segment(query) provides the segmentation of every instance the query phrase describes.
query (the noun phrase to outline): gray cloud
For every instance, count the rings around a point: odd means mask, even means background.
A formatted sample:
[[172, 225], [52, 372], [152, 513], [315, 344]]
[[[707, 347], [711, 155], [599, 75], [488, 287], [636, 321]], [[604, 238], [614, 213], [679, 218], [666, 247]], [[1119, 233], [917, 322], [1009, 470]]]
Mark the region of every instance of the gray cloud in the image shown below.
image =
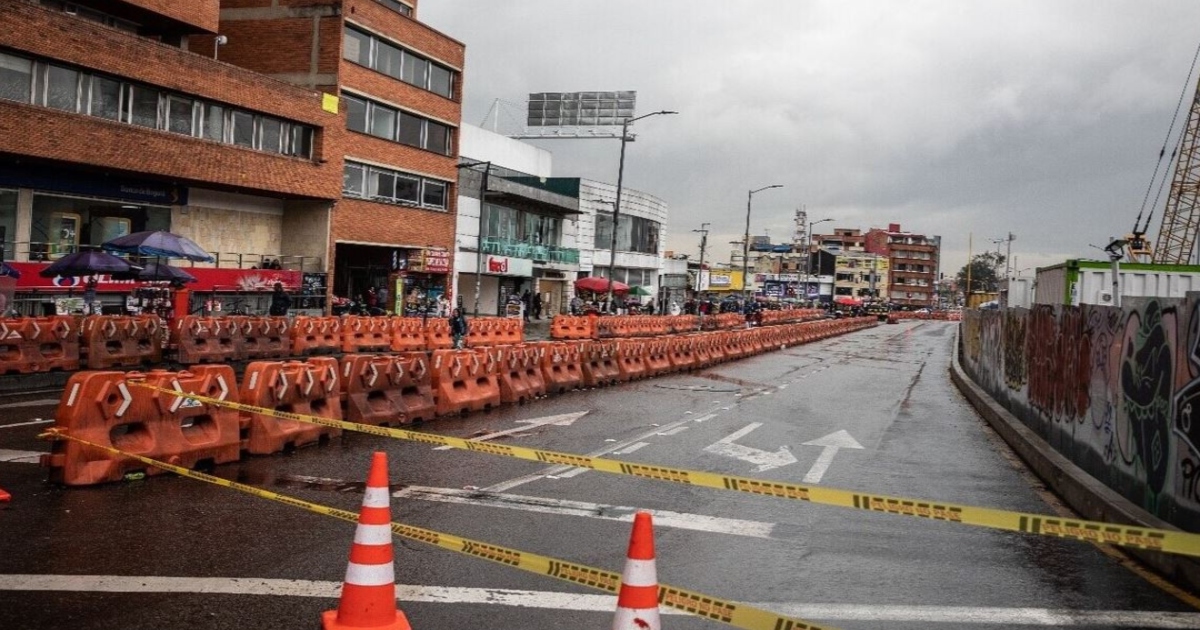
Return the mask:
[[[525, 95], [534, 91], [637, 89], [639, 113], [672, 108], [681, 115], [640, 120], [626, 161], [626, 184], [665, 199], [671, 206], [668, 247], [693, 253], [699, 245], [691, 229], [711, 221], [714, 244], [734, 240], [742, 234], [747, 190], [778, 183], [786, 187], [755, 195], [751, 231], [781, 242], [791, 232], [793, 210], [806, 205], [811, 219], [833, 217], [837, 226], [868, 228], [898, 222], [911, 231], [943, 235], [944, 271], [951, 274], [965, 263], [970, 233], [976, 253], [1010, 231], [1020, 267], [1049, 264], [1067, 257], [1099, 254], [1087, 246], [1131, 229], [1196, 48], [1200, 6], [1183, 0], [1136, 2], [933, 0], [900, 2], [751, 0], [711, 4], [673, 0], [615, 0], [601, 4], [544, 0], [469, 2], [425, 0], [418, 6], [422, 21], [467, 44], [465, 121], [481, 124], [497, 98], [502, 100], [499, 131], [518, 132]], [[556, 173], [616, 182], [618, 147], [616, 140], [536, 141], [554, 153]], [[1159, 199], [1149, 234], [1155, 236], [1164, 200]]]

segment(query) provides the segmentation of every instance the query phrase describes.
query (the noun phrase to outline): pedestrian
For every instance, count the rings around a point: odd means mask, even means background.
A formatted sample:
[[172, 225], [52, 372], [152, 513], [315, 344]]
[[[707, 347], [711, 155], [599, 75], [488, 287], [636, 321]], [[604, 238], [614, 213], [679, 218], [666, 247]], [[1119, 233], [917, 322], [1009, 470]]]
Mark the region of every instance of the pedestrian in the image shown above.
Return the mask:
[[286, 316], [290, 307], [291, 300], [285, 292], [281, 283], [277, 282], [274, 285], [274, 290], [270, 300], [269, 314], [272, 316]]
[[377, 306], [386, 312], [388, 309], [388, 300], [389, 292], [386, 285], [381, 285], [376, 292]]
[[531, 292], [527, 289], [522, 293], [521, 300], [523, 308], [523, 317], [524, 321], [529, 321], [533, 306]]
[[646, 305], [646, 311], [648, 315], [654, 315], [655, 312], [654, 303], [653, 301], [648, 301]]
[[541, 319], [543, 304], [542, 298], [540, 293], [534, 293], [532, 297], [533, 315], [534, 319]]
[[577, 295], [572, 297], [570, 304], [570, 311], [573, 316], [579, 316], [581, 313], [583, 305], [582, 299]]
[[465, 346], [464, 342], [465, 338], [468, 333], [468, 323], [460, 308], [455, 308], [452, 315], [449, 319], [450, 329], [453, 340], [453, 345], [454, 349], [461, 349]]
[[437, 312], [439, 317], [448, 317], [451, 312], [451, 302], [447, 295], [444, 293], [439, 296], [437, 303]]

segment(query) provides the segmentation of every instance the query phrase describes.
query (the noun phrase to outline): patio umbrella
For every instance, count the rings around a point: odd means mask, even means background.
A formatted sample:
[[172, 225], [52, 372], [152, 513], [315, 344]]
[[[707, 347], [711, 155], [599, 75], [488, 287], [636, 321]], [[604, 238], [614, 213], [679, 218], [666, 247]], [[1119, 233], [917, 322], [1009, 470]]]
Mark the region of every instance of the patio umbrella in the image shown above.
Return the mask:
[[148, 262], [141, 270], [136, 270], [127, 274], [119, 274], [120, 279], [132, 279], [146, 281], [193, 282], [198, 281], [194, 276], [182, 269], [157, 261]]
[[647, 290], [643, 287], [639, 285], [635, 285], [630, 288], [630, 295], [637, 296], [650, 296], [653, 294]]
[[21, 274], [19, 270], [15, 269], [6, 262], [0, 261], [0, 277], [10, 277], [15, 279], [20, 278]]
[[193, 241], [185, 237], [164, 231], [144, 231], [130, 234], [105, 242], [101, 247], [107, 251], [165, 258], [181, 258], [197, 262], [214, 262], [214, 258]]
[[[575, 283], [575, 287], [580, 290], [588, 291], [596, 293], [607, 292], [609, 288], [609, 280], [605, 278], [593, 276], [578, 279]], [[629, 291], [630, 287], [626, 284], [613, 281], [612, 285], [614, 293], [624, 293]]]
[[87, 250], [65, 255], [38, 273], [44, 277], [73, 277], [88, 276], [100, 274], [120, 274], [139, 269], [123, 259], [103, 251]]

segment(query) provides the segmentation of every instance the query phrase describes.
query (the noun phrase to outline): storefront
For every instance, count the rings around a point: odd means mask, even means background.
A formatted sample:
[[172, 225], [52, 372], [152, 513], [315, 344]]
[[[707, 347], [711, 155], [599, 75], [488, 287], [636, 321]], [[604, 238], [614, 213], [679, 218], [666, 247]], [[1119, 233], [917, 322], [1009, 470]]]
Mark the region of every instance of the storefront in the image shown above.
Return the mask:
[[432, 248], [401, 248], [375, 245], [338, 242], [335, 247], [334, 296], [345, 298], [392, 313], [406, 313], [430, 308], [446, 290], [451, 258], [449, 251]]
[[490, 254], [482, 256], [483, 267], [482, 272], [478, 273], [477, 254], [469, 252], [460, 252], [456, 257], [457, 301], [468, 313], [475, 313], [475, 296], [478, 287], [478, 314], [484, 316], [500, 316], [508, 314], [503, 308], [509, 301], [512, 296], [520, 296], [524, 290], [532, 288], [534, 269], [532, 260]]

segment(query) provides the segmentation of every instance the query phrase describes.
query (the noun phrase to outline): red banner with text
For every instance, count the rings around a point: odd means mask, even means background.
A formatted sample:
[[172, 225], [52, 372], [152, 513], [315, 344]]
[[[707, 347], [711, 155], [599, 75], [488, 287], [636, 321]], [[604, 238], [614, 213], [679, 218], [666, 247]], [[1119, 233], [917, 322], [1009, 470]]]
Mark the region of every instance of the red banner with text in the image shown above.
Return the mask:
[[[210, 292], [271, 291], [276, 283], [281, 283], [287, 291], [298, 291], [302, 285], [302, 275], [301, 271], [285, 270], [255, 269], [250, 270], [217, 268], [181, 267], [185, 271], [195, 277], [198, 281], [186, 284], [186, 288], [195, 291]], [[42, 277], [39, 273], [50, 265], [46, 262], [10, 262], [6, 264], [20, 272], [21, 277], [16, 280], [16, 291], [84, 289], [86, 282], [86, 277]], [[97, 275], [97, 292], [128, 291], [140, 286], [164, 286], [168, 283], [136, 280], [115, 280], [110, 275]]]

